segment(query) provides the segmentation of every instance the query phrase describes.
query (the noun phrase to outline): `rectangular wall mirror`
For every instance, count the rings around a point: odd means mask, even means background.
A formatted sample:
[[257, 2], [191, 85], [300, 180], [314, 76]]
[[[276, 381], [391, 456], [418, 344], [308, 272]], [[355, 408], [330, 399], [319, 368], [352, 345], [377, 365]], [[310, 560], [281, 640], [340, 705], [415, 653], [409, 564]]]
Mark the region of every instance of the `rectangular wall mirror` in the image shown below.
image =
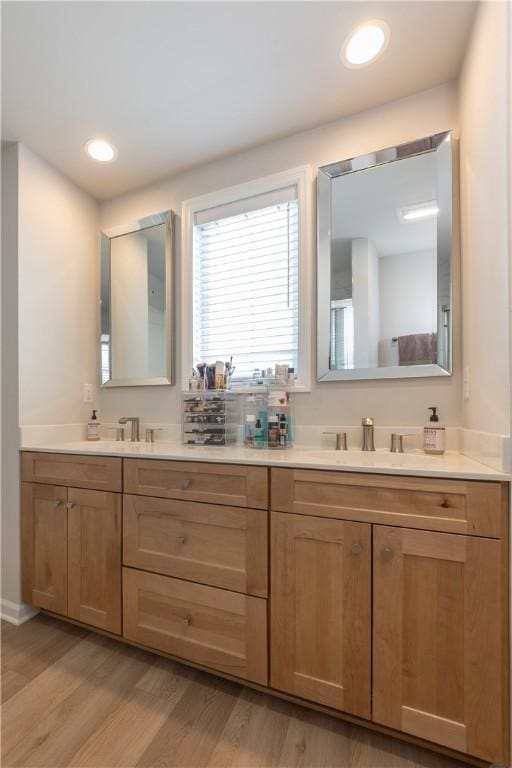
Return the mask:
[[450, 132], [446, 132], [363, 156], [321, 167], [318, 174], [318, 290], [317, 319], [318, 381], [451, 375], [452, 369], [452, 143]]
[[143, 218], [127, 226], [117, 227], [101, 234], [101, 383], [103, 387], [153, 385], [168, 385], [173, 383], [174, 355], [173, 330], [173, 211], [168, 211]]

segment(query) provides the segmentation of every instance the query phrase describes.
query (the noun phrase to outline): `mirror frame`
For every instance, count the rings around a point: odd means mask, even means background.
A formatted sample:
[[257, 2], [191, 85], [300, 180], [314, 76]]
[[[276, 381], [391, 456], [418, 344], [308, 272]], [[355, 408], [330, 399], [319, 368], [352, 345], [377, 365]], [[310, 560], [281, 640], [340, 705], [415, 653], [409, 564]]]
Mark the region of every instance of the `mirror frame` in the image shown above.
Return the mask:
[[[453, 286], [455, 238], [453, 229], [455, 204], [454, 193], [454, 144], [450, 130], [424, 138], [353, 158], [319, 167], [317, 187], [317, 382], [331, 381], [451, 376], [453, 371]], [[438, 173], [438, 196], [445, 202], [437, 218], [437, 264], [445, 260], [449, 262], [450, 303], [445, 315], [448, 326], [448, 358], [445, 367], [438, 360], [436, 364], [331, 370], [330, 366], [331, 312], [331, 226], [332, 180], [340, 176], [432, 151], [439, 152]], [[439, 316], [439, 281], [437, 307]]]
[[165, 376], [152, 378], [117, 379], [109, 378], [105, 383], [101, 383], [101, 336], [103, 332], [101, 310], [101, 292], [100, 296], [100, 384], [102, 388], [137, 386], [167, 386], [175, 384], [175, 345], [174, 341], [175, 329], [174, 282], [174, 224], [175, 214], [170, 210], [144, 217], [132, 223], [111, 228], [101, 233], [100, 270], [101, 281], [101, 262], [104, 256], [108, 256], [108, 289], [110, 295], [108, 321], [110, 338], [109, 355], [109, 371], [112, 375], [112, 348], [111, 325], [112, 293], [111, 278], [110, 243], [112, 239], [163, 224], [165, 225], [165, 271], [166, 329], [166, 367]]

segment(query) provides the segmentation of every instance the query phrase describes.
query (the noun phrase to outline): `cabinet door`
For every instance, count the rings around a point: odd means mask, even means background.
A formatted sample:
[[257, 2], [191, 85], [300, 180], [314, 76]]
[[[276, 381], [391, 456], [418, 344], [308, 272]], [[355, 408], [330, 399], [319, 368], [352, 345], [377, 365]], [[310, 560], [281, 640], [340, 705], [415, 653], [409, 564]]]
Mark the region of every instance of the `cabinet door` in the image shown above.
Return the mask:
[[68, 553], [69, 557], [68, 579], [69, 583], [68, 606], [69, 617], [111, 632], [120, 634], [121, 630], [121, 496], [117, 493], [75, 489], [68, 489], [69, 531]]
[[369, 524], [338, 521], [292, 514], [272, 512], [271, 521], [272, 528], [271, 609], [271, 686], [309, 700], [365, 717], [370, 718], [371, 608], [371, 528]]
[[492, 762], [506, 762], [505, 719], [507, 697], [505, 656], [506, 619], [501, 542], [496, 540], [380, 526], [374, 528], [374, 640], [373, 663], [373, 720], [385, 725]]
[[22, 483], [22, 576], [23, 600], [28, 603], [62, 615], [67, 615], [67, 511], [66, 507], [67, 489], [57, 486]]

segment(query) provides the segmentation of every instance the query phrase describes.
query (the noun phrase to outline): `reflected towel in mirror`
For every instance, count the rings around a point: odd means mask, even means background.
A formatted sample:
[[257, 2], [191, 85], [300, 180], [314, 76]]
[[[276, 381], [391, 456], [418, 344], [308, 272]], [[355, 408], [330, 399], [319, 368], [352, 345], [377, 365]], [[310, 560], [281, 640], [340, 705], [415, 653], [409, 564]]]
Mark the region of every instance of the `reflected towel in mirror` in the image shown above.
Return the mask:
[[437, 359], [437, 334], [433, 333], [417, 333], [398, 337], [399, 363], [400, 366], [412, 365], [431, 364], [436, 363]]

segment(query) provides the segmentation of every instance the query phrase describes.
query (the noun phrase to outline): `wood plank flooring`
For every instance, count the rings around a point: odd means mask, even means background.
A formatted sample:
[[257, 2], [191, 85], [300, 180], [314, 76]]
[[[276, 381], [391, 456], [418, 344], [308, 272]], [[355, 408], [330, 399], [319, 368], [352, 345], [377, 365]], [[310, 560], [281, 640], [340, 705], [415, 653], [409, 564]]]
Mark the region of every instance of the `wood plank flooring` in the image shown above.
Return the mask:
[[2, 768], [116, 768], [293, 768], [461, 768], [461, 763], [283, 701], [147, 653], [40, 614], [19, 628], [2, 622]]

